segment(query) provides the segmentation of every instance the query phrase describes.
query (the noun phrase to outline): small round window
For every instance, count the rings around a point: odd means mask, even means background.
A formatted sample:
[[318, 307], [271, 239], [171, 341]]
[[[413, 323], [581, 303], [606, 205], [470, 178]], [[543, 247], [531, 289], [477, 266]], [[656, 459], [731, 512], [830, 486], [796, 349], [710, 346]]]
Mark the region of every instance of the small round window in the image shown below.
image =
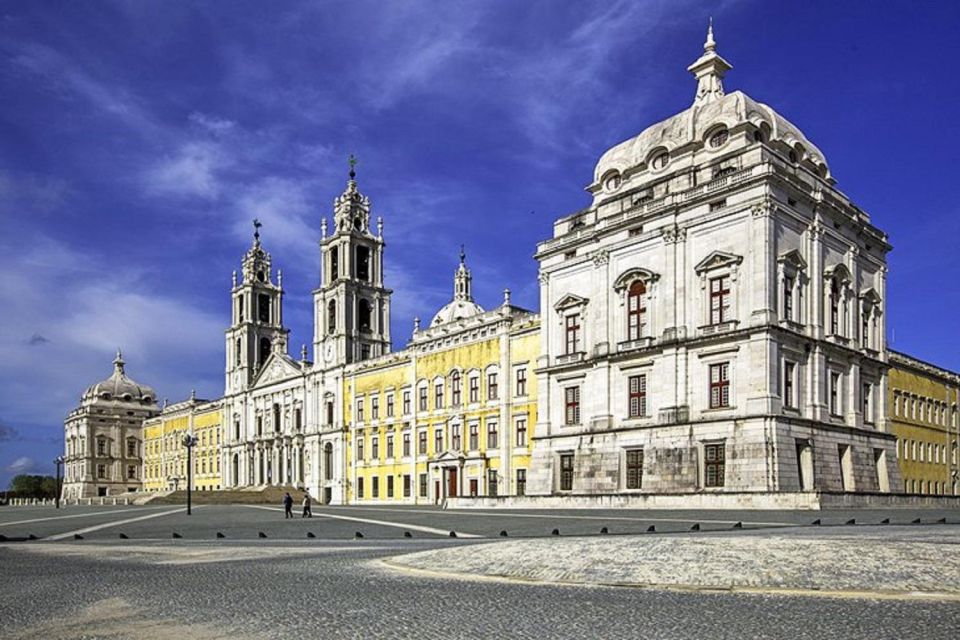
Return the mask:
[[669, 153], [665, 151], [656, 154], [652, 159], [650, 163], [651, 168], [655, 170], [659, 170], [665, 168], [669, 161]]
[[729, 137], [729, 131], [725, 128], [721, 128], [713, 133], [708, 140], [709, 148], [717, 148], [725, 144]]
[[621, 183], [621, 175], [616, 171], [612, 171], [607, 174], [604, 179], [603, 186], [606, 191], [614, 191], [620, 187]]

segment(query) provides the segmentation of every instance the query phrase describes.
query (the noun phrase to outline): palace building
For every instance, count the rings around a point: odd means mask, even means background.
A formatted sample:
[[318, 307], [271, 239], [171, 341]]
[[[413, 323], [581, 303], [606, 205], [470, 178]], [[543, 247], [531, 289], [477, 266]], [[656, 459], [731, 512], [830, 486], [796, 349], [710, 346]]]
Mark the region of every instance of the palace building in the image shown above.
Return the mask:
[[732, 66], [718, 54], [711, 25], [702, 55], [688, 68], [697, 82], [691, 106], [601, 154], [588, 187], [591, 206], [555, 221], [553, 237], [538, 244], [540, 313], [511, 305], [509, 289], [498, 307], [485, 311], [472, 297], [472, 277], [462, 247], [451, 300], [423, 327], [417, 319], [406, 347], [393, 352], [384, 224], [359, 188], [352, 161], [346, 188], [334, 201], [332, 223], [320, 221], [321, 274], [313, 296], [313, 346], [292, 357], [283, 312], [283, 278], [260, 239], [260, 222], [230, 286], [231, 314], [225, 333], [224, 396], [214, 401], [190, 400], [158, 409], [153, 391], [128, 379], [118, 354], [113, 377], [90, 388], [66, 422], [67, 495], [82, 497], [135, 490], [165, 491], [184, 487], [187, 470], [182, 436], [197, 436], [193, 475], [200, 490], [287, 486], [305, 489], [323, 504], [383, 502], [433, 504], [467, 496], [629, 496], [633, 494], [776, 494], [810, 492], [958, 494], [958, 376], [886, 349], [885, 334], [888, 237], [838, 188], [823, 152], [781, 114], [739, 91], [725, 93], [723, 79]]

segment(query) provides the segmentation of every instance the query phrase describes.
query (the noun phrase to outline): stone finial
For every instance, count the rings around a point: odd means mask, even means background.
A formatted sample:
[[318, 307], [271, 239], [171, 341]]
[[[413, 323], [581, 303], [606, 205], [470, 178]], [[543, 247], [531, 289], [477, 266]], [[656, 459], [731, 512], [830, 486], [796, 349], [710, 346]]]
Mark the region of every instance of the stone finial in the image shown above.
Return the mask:
[[707, 38], [704, 45], [704, 51], [708, 53], [715, 51], [716, 47], [716, 43], [714, 39], [712, 24], [712, 15], [709, 19], [708, 26]]
[[191, 402], [195, 402], [197, 398], [196, 397], [196, 393], [195, 389], [191, 389], [190, 400]]
[[327, 220], [324, 216], [321, 220], [321, 229], [322, 239], [325, 239], [327, 235]]
[[115, 369], [115, 373], [122, 375], [124, 374], [124, 368], [125, 362], [123, 359], [121, 350], [118, 347], [115, 359], [113, 362]]
[[383, 225], [384, 225], [382, 216], [378, 216], [377, 219], [377, 226], [378, 238], [382, 239], [383, 235]]
[[511, 302], [511, 292], [509, 288], [505, 288], [503, 291], [504, 295], [503, 306], [510, 306]]
[[302, 344], [301, 347], [301, 361], [302, 361], [306, 362], [308, 353], [306, 344]]
[[232, 288], [236, 288], [237, 286], [237, 277], [238, 275], [236, 270], [232, 270]]
[[415, 333], [420, 331], [420, 318], [415, 316], [414, 321], [414, 331]]
[[282, 288], [283, 278], [283, 274], [282, 270], [278, 269], [277, 273], [278, 283], [278, 287]]
[[724, 90], [722, 82], [725, 73], [733, 67], [716, 52], [716, 42], [714, 38], [711, 18], [709, 22], [706, 40], [704, 44], [704, 53], [693, 64], [688, 67], [688, 71], [694, 74], [698, 82], [697, 92], [695, 98], [694, 104], [699, 105], [711, 102], [724, 96]]

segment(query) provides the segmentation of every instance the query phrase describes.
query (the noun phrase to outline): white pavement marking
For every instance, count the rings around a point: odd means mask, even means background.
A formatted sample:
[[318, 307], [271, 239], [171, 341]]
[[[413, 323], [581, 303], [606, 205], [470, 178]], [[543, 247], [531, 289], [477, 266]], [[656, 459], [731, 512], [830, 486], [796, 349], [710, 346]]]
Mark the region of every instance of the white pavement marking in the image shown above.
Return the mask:
[[[559, 519], [592, 520], [608, 520], [650, 522], [671, 522], [690, 523], [694, 522], [724, 524], [731, 524], [739, 521], [733, 518], [721, 520], [717, 519], [707, 519], [695, 517], [683, 518], [632, 517], [620, 516], [594, 515], [562, 515], [542, 513], [517, 513], [506, 510], [488, 511], [477, 511], [465, 509], [446, 509], [442, 511], [423, 509], [411, 509], [403, 507], [403, 512], [431, 513], [448, 513], [471, 516]], [[791, 527], [800, 526], [806, 523], [765, 521], [753, 521], [741, 520], [742, 524]], [[346, 509], [366, 511], [381, 511], [397, 513], [400, 509], [394, 509], [370, 507], [338, 506], [337, 509]]]
[[77, 534], [83, 534], [103, 529], [131, 523], [165, 516], [183, 512], [183, 507], [177, 507], [179, 508], [157, 513], [149, 514], [137, 517], [104, 523], [81, 529], [44, 537], [43, 539], [50, 541], [62, 540], [73, 536]]
[[[314, 516], [348, 521], [352, 521], [423, 532], [441, 535], [449, 535], [449, 530], [445, 530], [419, 525], [414, 525], [395, 522], [344, 516], [315, 512]], [[284, 511], [279, 507], [275, 507], [252, 505], [243, 505], [251, 508], [255, 508], [267, 510]], [[456, 531], [457, 537], [468, 538], [481, 538], [484, 536]]]
[[[31, 519], [9, 522], [0, 523], [0, 527], [39, 522], [54, 520], [73, 518], [88, 517], [99, 515], [124, 512], [129, 513], [131, 509], [120, 509], [104, 511], [96, 511], [79, 514], [75, 514]], [[142, 507], [142, 509], [155, 509], [160, 507]]]

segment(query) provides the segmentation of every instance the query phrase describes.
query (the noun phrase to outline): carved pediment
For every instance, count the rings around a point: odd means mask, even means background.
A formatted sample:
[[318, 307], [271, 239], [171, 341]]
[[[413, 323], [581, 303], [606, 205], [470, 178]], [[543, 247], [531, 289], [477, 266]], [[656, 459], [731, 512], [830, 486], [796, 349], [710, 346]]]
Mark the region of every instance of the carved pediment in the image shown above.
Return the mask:
[[622, 291], [639, 279], [645, 283], [650, 283], [655, 282], [659, 279], [659, 275], [646, 269], [637, 267], [629, 269], [619, 276], [614, 283], [614, 289], [618, 291]]
[[843, 263], [839, 263], [824, 270], [824, 275], [826, 279], [838, 278], [841, 282], [848, 283], [852, 281], [852, 276], [848, 268]]
[[743, 260], [744, 257], [720, 251], [713, 251], [695, 266], [695, 272], [699, 274], [708, 271], [720, 268], [729, 267], [739, 265]]
[[264, 365], [260, 370], [254, 380], [252, 385], [254, 388], [270, 384], [295, 377], [302, 376], [303, 372], [298, 364], [285, 354], [274, 352], [268, 358]]
[[588, 299], [572, 294], [565, 294], [554, 306], [555, 310], [560, 311], [585, 305], [588, 301]]
[[803, 257], [798, 250], [794, 249], [784, 253], [779, 256], [778, 261], [779, 262], [796, 270], [806, 270], [807, 264]]
[[871, 287], [861, 292], [860, 297], [865, 303], [873, 305], [878, 305], [882, 299], [874, 288]]

